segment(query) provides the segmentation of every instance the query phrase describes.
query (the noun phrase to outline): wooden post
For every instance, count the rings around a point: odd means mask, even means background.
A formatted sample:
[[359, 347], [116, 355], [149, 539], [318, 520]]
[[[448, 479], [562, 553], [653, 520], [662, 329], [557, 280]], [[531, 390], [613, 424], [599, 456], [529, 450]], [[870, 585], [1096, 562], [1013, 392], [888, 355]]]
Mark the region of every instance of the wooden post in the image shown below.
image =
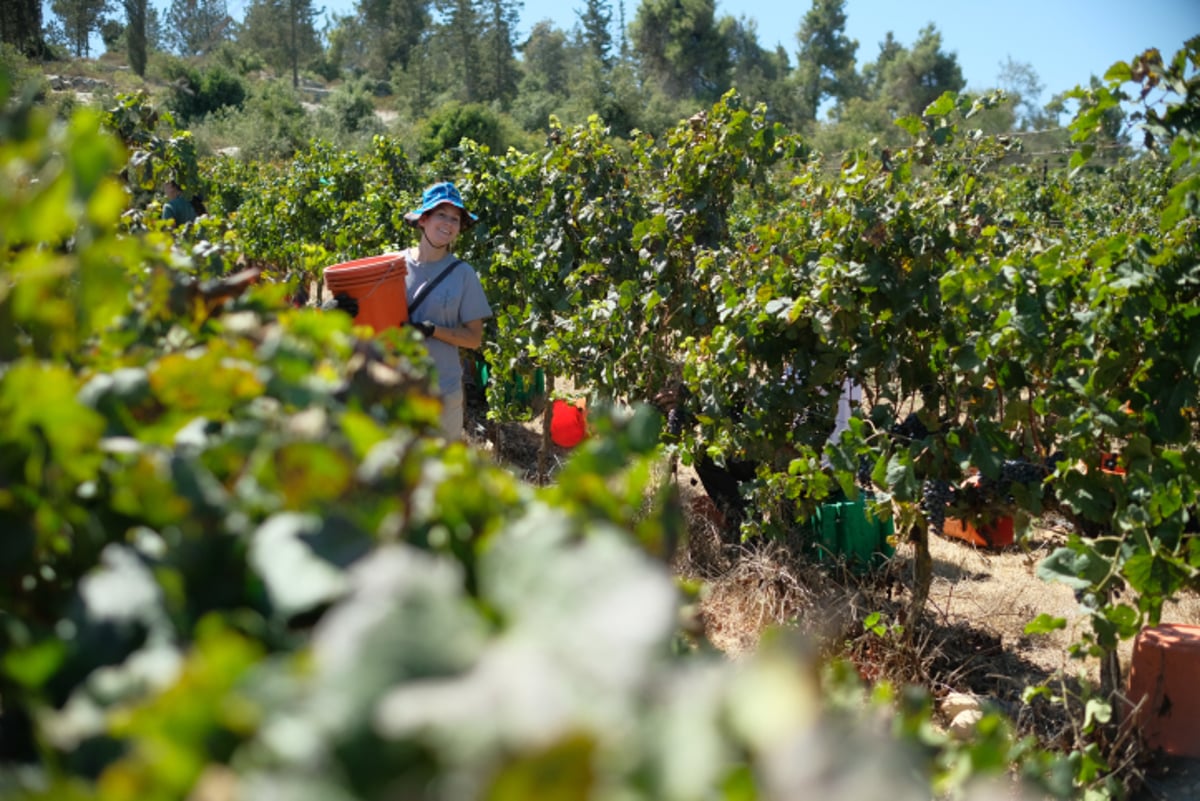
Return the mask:
[[547, 374], [545, 378], [545, 394], [547, 401], [543, 404], [542, 415], [542, 438], [537, 457], [537, 475], [539, 483], [544, 483], [547, 479], [547, 468], [546, 463], [552, 442], [551, 437], [551, 424], [553, 404], [549, 399], [553, 396], [554, 382], [554, 374]]
[[915, 549], [914, 558], [912, 595], [905, 627], [906, 636], [911, 637], [916, 628], [916, 624], [920, 619], [927, 601], [932, 581], [932, 559], [929, 546], [929, 536], [927, 524], [922, 520], [914, 524], [910, 535]]

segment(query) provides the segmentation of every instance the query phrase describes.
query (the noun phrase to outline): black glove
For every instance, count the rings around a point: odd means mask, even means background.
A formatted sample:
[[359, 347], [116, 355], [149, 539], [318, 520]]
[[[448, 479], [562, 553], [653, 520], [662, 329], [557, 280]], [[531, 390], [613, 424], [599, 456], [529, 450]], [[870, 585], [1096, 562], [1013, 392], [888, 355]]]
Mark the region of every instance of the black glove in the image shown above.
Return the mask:
[[423, 334], [422, 335], [427, 338], [432, 337], [435, 329], [435, 325], [426, 321], [424, 322], [414, 322], [410, 324]]
[[328, 299], [322, 305], [322, 309], [326, 311], [335, 310], [340, 310], [354, 317], [358, 316], [359, 308], [359, 304], [357, 299], [347, 293], [339, 293]]

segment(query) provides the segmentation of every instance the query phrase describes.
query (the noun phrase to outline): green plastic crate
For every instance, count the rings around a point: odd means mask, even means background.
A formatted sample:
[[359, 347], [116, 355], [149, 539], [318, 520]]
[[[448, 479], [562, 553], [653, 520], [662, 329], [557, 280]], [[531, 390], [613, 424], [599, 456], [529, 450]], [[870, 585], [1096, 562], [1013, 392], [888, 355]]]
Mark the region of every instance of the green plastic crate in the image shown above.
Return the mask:
[[545, 374], [543, 369], [539, 368], [534, 370], [532, 376], [517, 373], [504, 383], [504, 396], [506, 400], [524, 405], [529, 405], [537, 398], [545, 395]]
[[817, 561], [823, 563], [844, 563], [856, 572], [864, 572], [883, 566], [895, 553], [891, 539], [894, 535], [894, 522], [890, 519], [885, 520], [871, 515], [866, 504], [866, 498], [861, 496], [856, 500], [841, 500], [823, 504], [810, 519], [811, 538], [809, 544]]
[[[502, 395], [504, 402], [525, 405], [531, 405], [535, 399], [545, 396], [545, 371], [541, 368], [536, 368], [531, 375], [518, 373], [503, 380], [502, 387]], [[475, 380], [478, 387], [483, 388], [495, 377], [491, 367], [483, 359], [478, 359], [475, 363]]]

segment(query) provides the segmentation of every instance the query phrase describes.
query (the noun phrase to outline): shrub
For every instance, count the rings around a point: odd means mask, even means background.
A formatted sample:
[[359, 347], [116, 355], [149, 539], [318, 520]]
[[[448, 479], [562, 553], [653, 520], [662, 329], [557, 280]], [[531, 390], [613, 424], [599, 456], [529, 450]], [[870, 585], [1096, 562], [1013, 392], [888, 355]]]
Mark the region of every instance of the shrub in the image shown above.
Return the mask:
[[264, 65], [261, 55], [251, 50], [240, 48], [229, 42], [222, 42], [212, 53], [212, 62], [221, 65], [241, 76], [245, 76], [263, 69]]
[[16, 47], [4, 42], [0, 42], [0, 74], [8, 74], [11, 84], [16, 90], [13, 94], [18, 96], [22, 87], [32, 84], [38, 87], [34, 90], [39, 96], [45, 94], [47, 88], [45, 79], [40, 72]]
[[379, 129], [378, 119], [375, 114], [375, 108], [365, 79], [347, 83], [335, 90], [328, 98], [324, 106], [332, 115], [339, 130], [348, 133], [363, 131], [374, 131]]
[[502, 149], [501, 123], [498, 115], [484, 105], [475, 103], [467, 104], [449, 103], [442, 106], [422, 124], [418, 149], [419, 160], [423, 162], [432, 160], [439, 153], [456, 147], [464, 137], [495, 151]]
[[201, 118], [210, 113], [226, 107], [241, 107], [247, 96], [246, 86], [241, 78], [222, 65], [214, 65], [202, 70], [195, 70], [178, 61], [168, 64], [168, 78], [173, 82], [167, 105], [182, 125]]
[[235, 145], [243, 158], [269, 160], [288, 159], [314, 135], [315, 127], [295, 92], [284, 82], [274, 81], [260, 84], [240, 107], [226, 107], [211, 114], [192, 129], [201, 152], [206, 154]]

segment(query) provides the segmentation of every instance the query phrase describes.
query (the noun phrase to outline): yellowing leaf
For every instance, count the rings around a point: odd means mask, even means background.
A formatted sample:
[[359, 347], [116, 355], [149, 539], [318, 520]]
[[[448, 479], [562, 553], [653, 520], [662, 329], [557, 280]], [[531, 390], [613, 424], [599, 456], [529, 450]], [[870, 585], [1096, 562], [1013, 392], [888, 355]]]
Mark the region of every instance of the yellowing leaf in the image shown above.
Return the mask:
[[318, 443], [301, 442], [288, 444], [280, 448], [275, 455], [275, 476], [290, 508], [302, 508], [313, 504], [336, 499], [348, 488], [353, 475], [353, 466], [345, 456], [328, 446]]
[[220, 420], [229, 418], [232, 408], [262, 394], [265, 387], [251, 364], [225, 359], [218, 347], [197, 355], [186, 353], [169, 354], [150, 370], [151, 385], [156, 395], [163, 404], [174, 411]]

